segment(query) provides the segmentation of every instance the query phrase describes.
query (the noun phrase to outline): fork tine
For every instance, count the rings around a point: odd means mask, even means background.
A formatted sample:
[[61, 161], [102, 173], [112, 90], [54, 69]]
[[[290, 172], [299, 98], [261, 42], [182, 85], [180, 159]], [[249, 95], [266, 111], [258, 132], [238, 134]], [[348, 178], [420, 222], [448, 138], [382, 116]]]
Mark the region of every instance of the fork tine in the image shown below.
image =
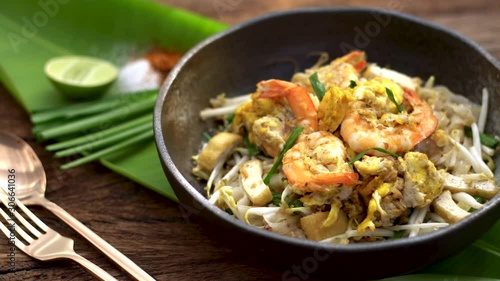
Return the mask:
[[[35, 240], [22, 229], [23, 228], [18, 227], [14, 227], [14, 229], [26, 242], [31, 243]], [[11, 231], [10, 231], [1, 223], [0, 225], [3, 227], [2, 230], [7, 236], [7, 237], [11, 237], [10, 236]], [[10, 218], [1, 208], [0, 210], [0, 214], [5, 220], [9, 220]], [[20, 241], [16, 241], [16, 243], [18, 242], [22, 244], [24, 247], [24, 244]]]
[[[41, 234], [36, 228], [32, 226], [30, 222], [29, 222], [19, 213], [18, 209], [15, 209], [15, 210], [12, 214], [18, 219], [20, 223], [24, 226], [37, 238], [41, 236]], [[1, 200], [5, 206], [8, 206], [6, 196], [0, 196]], [[25, 208], [24, 205], [21, 207], [20, 203], [21, 202], [16, 199], [15, 200], [16, 207], [20, 207], [24, 211]], [[27, 215], [33, 220], [29, 214]], [[32, 214], [31, 214], [31, 215], [35, 216]]]
[[[48, 226], [35, 215], [20, 201], [16, 198], [14, 198], [15, 200], [16, 207], [19, 207], [37, 226], [45, 232], [48, 230]], [[31, 224], [27, 222], [24, 218], [22, 218], [23, 224], [27, 227], [38, 237], [42, 234], [37, 230], [31, 226]], [[5, 192], [5, 196], [0, 196], [4, 204], [8, 209], [8, 202], [6, 202], [7, 198], [8, 191], [6, 187], [2, 185], [0, 185], [1, 189]], [[25, 225], [28, 223], [29, 227]], [[14, 215], [17, 215], [17, 211], [16, 214]]]
[[[0, 223], [0, 231], [1, 229], [3, 233], [9, 238], [11, 235], [11, 231], [7, 229], [7, 227], [2, 223]], [[0, 214], [3, 216], [5, 214], [1, 214], [2, 213], [6, 213], [1, 209], [0, 208]]]
[[20, 201], [16, 198], [15, 200], [17, 207], [18, 207], [35, 223], [39, 228], [45, 232], [49, 229], [47, 225], [42, 221], [34, 214]]

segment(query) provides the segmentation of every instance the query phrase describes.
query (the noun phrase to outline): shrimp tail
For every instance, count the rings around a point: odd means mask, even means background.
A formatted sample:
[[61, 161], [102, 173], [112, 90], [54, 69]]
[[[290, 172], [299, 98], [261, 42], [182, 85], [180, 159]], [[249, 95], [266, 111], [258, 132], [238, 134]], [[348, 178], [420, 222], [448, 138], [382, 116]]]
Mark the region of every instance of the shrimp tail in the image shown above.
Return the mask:
[[365, 69], [367, 64], [366, 61], [366, 56], [365, 52], [359, 51], [353, 51], [348, 54], [342, 57], [337, 59], [337, 61], [351, 64], [358, 72], [360, 72]]
[[414, 137], [413, 141], [415, 145], [429, 136], [434, 132], [438, 124], [438, 121], [429, 105], [421, 100], [419, 96], [412, 90], [404, 87], [404, 95], [405, 99], [409, 102], [415, 112], [414, 115], [419, 117], [417, 118], [421, 120], [419, 123], [418, 130], [420, 132], [420, 136]]
[[300, 124], [306, 122], [306, 127], [311, 129], [312, 131], [316, 131], [318, 127], [318, 120], [316, 108], [308, 92], [304, 88], [297, 84], [275, 79], [269, 80], [258, 82], [259, 96], [261, 98], [278, 98], [282, 97], [286, 98], [290, 106], [291, 110]]

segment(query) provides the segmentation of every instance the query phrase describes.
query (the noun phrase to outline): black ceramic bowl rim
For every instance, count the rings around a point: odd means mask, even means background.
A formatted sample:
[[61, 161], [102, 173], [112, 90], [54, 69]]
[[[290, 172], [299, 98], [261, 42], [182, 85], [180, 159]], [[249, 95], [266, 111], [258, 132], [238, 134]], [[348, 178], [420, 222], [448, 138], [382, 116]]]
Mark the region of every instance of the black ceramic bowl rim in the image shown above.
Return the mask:
[[164, 141], [165, 136], [162, 127], [162, 111], [168, 90], [182, 68], [191, 57], [207, 46], [227, 35], [271, 18], [288, 16], [294, 14], [324, 12], [332, 13], [341, 12], [375, 12], [384, 13], [420, 25], [425, 26], [449, 34], [473, 48], [490, 62], [500, 71], [500, 63], [490, 54], [483, 49], [476, 43], [456, 32], [436, 24], [431, 23], [413, 16], [383, 9], [346, 7], [324, 8], [315, 7], [311, 8], [302, 8], [267, 14], [233, 26], [226, 30], [204, 40], [188, 51], [171, 71], [160, 90], [154, 111], [154, 127], [156, 144], [161, 158], [164, 164], [179, 183], [185, 188], [201, 207], [216, 215], [220, 219], [245, 231], [268, 239], [287, 243], [291, 245], [299, 245], [312, 249], [320, 247], [336, 253], [348, 252], [353, 253], [383, 248], [392, 249], [403, 247], [409, 243], [416, 244], [424, 244], [432, 240], [445, 236], [451, 232], [458, 233], [468, 227], [472, 222], [489, 213], [497, 211], [500, 207], [500, 196], [495, 196], [479, 210], [461, 221], [450, 225], [445, 228], [422, 235], [409, 238], [345, 245], [329, 243], [321, 243], [310, 240], [294, 238], [264, 230], [247, 224], [229, 215], [223, 210], [209, 203], [207, 199], [187, 181], [177, 168], [170, 156]]

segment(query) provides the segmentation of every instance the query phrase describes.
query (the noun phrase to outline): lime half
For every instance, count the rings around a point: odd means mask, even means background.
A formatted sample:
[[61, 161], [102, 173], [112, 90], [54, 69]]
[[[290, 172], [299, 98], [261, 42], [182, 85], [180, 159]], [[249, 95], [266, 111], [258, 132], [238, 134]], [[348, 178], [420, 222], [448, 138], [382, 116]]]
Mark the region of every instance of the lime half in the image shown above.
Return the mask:
[[107, 61], [95, 58], [82, 56], [64, 56], [51, 59], [45, 64], [45, 74], [59, 91], [66, 96], [72, 99], [89, 99], [101, 97], [109, 87], [116, 79], [118, 75], [118, 69], [114, 65]]

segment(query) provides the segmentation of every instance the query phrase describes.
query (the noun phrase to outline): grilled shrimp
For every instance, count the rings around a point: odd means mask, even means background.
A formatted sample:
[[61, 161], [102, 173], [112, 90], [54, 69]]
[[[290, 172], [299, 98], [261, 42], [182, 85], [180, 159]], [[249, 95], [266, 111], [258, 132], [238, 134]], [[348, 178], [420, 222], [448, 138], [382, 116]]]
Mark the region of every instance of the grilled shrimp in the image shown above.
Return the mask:
[[250, 141], [258, 146], [267, 154], [273, 157], [278, 156], [294, 127], [299, 126], [304, 127], [306, 132], [316, 131], [318, 127], [318, 120], [316, 107], [319, 102], [315, 96], [312, 97], [305, 89], [298, 85], [286, 81], [271, 79], [273, 80], [262, 81], [257, 84], [257, 91], [251, 96], [251, 100], [237, 109], [232, 125], [235, 132], [240, 132], [243, 126], [248, 133]]
[[[350, 148], [357, 152], [376, 147], [380, 147], [392, 152], [405, 152], [411, 150], [420, 142], [432, 134], [435, 130], [438, 122], [429, 105], [420, 99], [418, 95], [412, 90], [404, 89], [403, 96], [404, 102], [401, 104], [407, 108], [401, 112], [397, 112], [394, 107], [386, 107], [381, 113], [373, 104], [369, 99], [356, 101], [351, 104], [341, 125], [341, 129], [340, 134], [347, 143]], [[384, 155], [377, 151], [371, 150], [367, 154], [378, 155]], [[391, 86], [397, 90], [398, 85], [395, 84]], [[380, 98], [380, 92], [376, 96]]]
[[307, 132], [316, 131], [318, 127], [318, 120], [316, 107], [308, 91], [301, 86], [287, 81], [272, 79], [271, 80], [261, 81], [258, 85], [258, 91], [260, 94], [259, 98], [278, 98], [285, 97], [297, 121], [296, 125], [304, 127]]
[[354, 185], [358, 179], [358, 174], [352, 171], [351, 167], [346, 161], [347, 154], [346, 149], [343, 143], [340, 139], [329, 133], [324, 131], [319, 131], [301, 135], [294, 146], [284, 154], [283, 162], [283, 171], [291, 185], [294, 192], [301, 194], [306, 192], [327, 191], [337, 187], [342, 184], [348, 186]]

